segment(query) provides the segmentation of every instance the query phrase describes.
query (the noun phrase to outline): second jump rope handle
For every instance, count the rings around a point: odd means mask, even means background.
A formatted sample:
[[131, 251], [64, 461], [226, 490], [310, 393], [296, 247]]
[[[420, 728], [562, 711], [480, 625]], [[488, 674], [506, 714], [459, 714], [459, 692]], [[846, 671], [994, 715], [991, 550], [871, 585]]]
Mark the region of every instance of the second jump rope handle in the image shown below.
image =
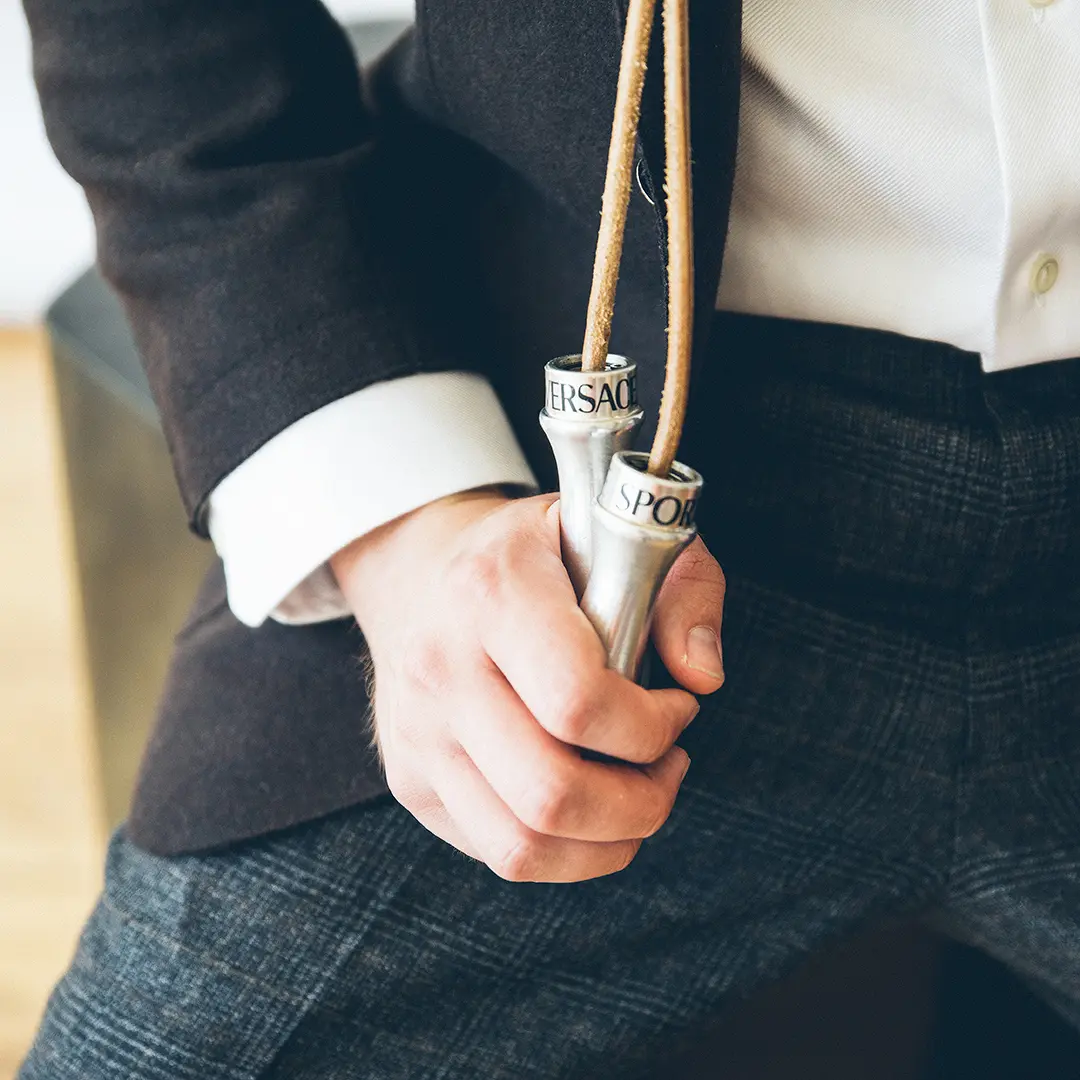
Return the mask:
[[648, 455], [625, 451], [614, 454], [600, 496], [593, 509], [593, 566], [580, 605], [607, 648], [609, 667], [636, 682], [648, 641], [656, 598], [667, 575], [679, 554], [689, 545], [697, 534], [695, 516], [703, 479], [695, 470], [676, 462], [665, 479], [647, 473]]

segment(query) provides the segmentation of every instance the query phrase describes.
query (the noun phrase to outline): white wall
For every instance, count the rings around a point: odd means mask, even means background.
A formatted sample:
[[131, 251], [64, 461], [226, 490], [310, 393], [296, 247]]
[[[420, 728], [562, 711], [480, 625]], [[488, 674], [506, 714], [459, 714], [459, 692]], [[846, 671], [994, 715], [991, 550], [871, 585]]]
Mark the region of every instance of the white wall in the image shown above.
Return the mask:
[[[80, 190], [59, 168], [46, 141], [31, 78], [28, 36], [19, 0], [0, 0], [0, 323], [36, 320], [53, 297], [93, 259], [92, 224]], [[329, 0], [328, 6], [341, 19], [409, 17], [413, 9], [413, 0]]]

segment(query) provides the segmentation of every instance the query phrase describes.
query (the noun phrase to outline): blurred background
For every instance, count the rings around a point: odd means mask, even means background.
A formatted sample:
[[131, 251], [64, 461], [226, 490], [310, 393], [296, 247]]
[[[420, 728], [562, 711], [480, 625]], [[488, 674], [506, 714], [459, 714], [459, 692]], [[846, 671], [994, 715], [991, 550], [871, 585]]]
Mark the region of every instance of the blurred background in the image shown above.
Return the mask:
[[[123, 819], [174, 633], [212, 553], [188, 535], [151, 401], [123, 317], [106, 287], [92, 270], [94, 232], [81, 192], [56, 165], [44, 135], [31, 78], [28, 36], [18, 0], [0, 0], [0, 1080], [11, 1080], [33, 1032], [51, 986], [64, 970], [100, 885], [104, 847], [109, 830]], [[987, 960], [914, 927], [900, 925], [850, 944], [736, 1010], [684, 1051], [658, 1062], [654, 1076], [778, 1080], [967, 1080], [1080, 1078], [1080, 1042], [1043, 1006]], [[329, 7], [347, 25], [362, 59], [377, 55], [411, 18], [413, 0], [330, 0]]]

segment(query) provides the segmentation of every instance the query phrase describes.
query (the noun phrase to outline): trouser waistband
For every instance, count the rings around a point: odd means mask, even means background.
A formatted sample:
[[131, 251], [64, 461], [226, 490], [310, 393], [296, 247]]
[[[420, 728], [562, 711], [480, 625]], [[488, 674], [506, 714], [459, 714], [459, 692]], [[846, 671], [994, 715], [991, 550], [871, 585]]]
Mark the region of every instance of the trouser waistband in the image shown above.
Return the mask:
[[709, 359], [697, 373], [687, 440], [681, 457], [704, 471], [708, 485], [701, 509], [702, 534], [731, 565], [811, 600], [851, 614], [915, 626], [924, 634], [947, 641], [1015, 641], [1080, 630], [1080, 368], [1080, 360], [1066, 360], [993, 374], [983, 373], [977, 356], [944, 345], [871, 330], [722, 314], [716, 320]]

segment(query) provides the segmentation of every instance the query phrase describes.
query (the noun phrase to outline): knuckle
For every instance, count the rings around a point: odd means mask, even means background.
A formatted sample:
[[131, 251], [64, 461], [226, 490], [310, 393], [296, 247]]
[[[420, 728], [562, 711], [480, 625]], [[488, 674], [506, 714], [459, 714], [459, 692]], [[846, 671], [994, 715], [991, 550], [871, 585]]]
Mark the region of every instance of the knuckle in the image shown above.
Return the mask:
[[671, 587], [675, 592], [692, 591], [698, 595], [703, 590], [708, 590], [708, 594], [722, 601], [726, 588], [726, 578], [722, 568], [700, 540], [686, 550], [678, 559], [669, 577]]
[[[389, 751], [391, 744], [397, 752], [414, 754], [427, 744], [430, 737], [416, 710], [408, 710], [396, 715], [392, 723], [388, 725], [381, 725], [381, 741], [384, 757]], [[391, 735], [387, 737], [388, 730]]]
[[725, 577], [722, 569], [708, 552], [703, 551], [695, 554], [687, 560], [682, 577], [684, 581], [722, 590], [725, 585]]
[[491, 542], [485, 542], [480, 546], [460, 555], [453, 560], [448, 572], [448, 579], [454, 594], [464, 598], [471, 603], [489, 602], [498, 597], [502, 591], [505, 578], [503, 562], [498, 546]]
[[659, 831], [667, 821], [673, 808], [674, 800], [669, 798], [657, 795], [652, 800], [643, 816], [644, 822], [641, 838], [651, 837]]
[[424, 637], [406, 644], [403, 648], [400, 660], [400, 673], [408, 690], [431, 696], [439, 696], [445, 692], [452, 680], [452, 666], [444, 646], [439, 640], [428, 637]]
[[628, 868], [637, 856], [641, 846], [641, 840], [628, 842], [624, 845], [624, 849], [616, 863], [613, 873], [620, 873]]
[[395, 763], [388, 760], [385, 765], [385, 779], [390, 792], [394, 799], [404, 807], [411, 810], [418, 802], [419, 791], [417, 786], [410, 776]]
[[678, 736], [680, 729], [668, 721], [666, 717], [659, 717], [654, 714], [643, 713], [631, 729], [628, 724], [624, 740], [624, 757], [635, 764], [650, 765], [660, 760], [669, 750]]
[[586, 690], [580, 683], [573, 683], [561, 692], [554, 693], [546, 726], [549, 732], [561, 741], [573, 745], [580, 745], [587, 737], [596, 717], [598, 705], [593, 695]]
[[415, 767], [417, 762], [429, 754], [432, 746], [443, 735], [443, 729], [430, 709], [413, 704], [408, 707], [383, 710], [376, 715], [377, 744], [384, 764], [391, 766], [399, 763], [408, 768]]
[[646, 726], [642, 740], [642, 750], [645, 763], [651, 764], [661, 759], [671, 748], [682, 729], [680, 726], [655, 722]]
[[509, 844], [495, 855], [488, 863], [493, 872], [502, 879], [511, 882], [526, 882], [535, 880], [539, 862], [537, 846], [533, 839], [525, 835], [518, 835], [513, 838]]
[[437, 740], [437, 752], [454, 768], [471, 766], [471, 759], [467, 751], [457, 740], [450, 737], [448, 733], [443, 733], [442, 737]]
[[554, 773], [543, 777], [524, 791], [520, 799], [517, 814], [520, 820], [535, 832], [549, 835], [557, 833], [568, 821], [572, 815], [576, 799], [576, 791], [571, 779], [560, 773]]

